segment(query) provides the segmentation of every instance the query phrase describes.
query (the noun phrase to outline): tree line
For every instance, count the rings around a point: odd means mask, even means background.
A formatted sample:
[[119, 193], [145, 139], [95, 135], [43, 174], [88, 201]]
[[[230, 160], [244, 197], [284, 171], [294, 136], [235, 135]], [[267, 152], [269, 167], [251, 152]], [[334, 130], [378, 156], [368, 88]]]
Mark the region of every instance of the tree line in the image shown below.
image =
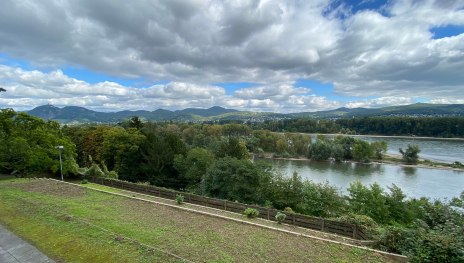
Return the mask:
[[267, 121], [260, 123], [250, 124], [256, 129], [262, 129], [280, 132], [326, 133], [358, 134], [371, 135], [386, 135], [390, 136], [399, 135], [408, 136], [445, 137], [464, 137], [464, 117], [402, 117], [399, 116], [395, 117], [364, 117], [342, 118], [333, 120], [327, 119], [287, 119], [276, 121]]

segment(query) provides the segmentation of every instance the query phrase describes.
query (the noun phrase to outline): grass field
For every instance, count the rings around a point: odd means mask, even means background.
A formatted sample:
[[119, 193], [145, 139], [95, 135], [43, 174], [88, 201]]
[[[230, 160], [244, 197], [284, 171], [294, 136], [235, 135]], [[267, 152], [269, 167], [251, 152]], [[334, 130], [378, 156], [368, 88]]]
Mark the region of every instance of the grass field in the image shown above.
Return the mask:
[[50, 180], [23, 180], [0, 180], [0, 222], [14, 232], [30, 241], [45, 253], [55, 259], [65, 262], [183, 262], [171, 254], [196, 262], [390, 262], [391, 260], [377, 253], [356, 248], [321, 241], [181, 210], [165, 206], [99, 192]]

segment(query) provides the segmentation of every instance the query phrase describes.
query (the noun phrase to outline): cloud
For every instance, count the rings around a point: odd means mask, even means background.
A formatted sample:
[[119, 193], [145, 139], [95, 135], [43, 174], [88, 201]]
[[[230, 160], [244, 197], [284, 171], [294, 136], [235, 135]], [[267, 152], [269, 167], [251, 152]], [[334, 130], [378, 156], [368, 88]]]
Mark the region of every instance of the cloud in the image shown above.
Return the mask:
[[363, 100], [359, 101], [354, 101], [348, 102], [345, 106], [345, 107], [352, 108], [356, 108], [360, 107], [365, 108], [374, 108], [390, 106], [406, 105], [411, 104], [415, 102], [412, 98], [408, 97], [382, 97], [380, 98]]
[[218, 105], [243, 110], [286, 112], [322, 110], [341, 105], [322, 97], [309, 94], [310, 90], [305, 88], [294, 87], [292, 83], [284, 83], [273, 87], [263, 86], [239, 89], [232, 95], [227, 94], [223, 87], [180, 82], [171, 82], [164, 84], [159, 84], [146, 88], [137, 88], [106, 81], [93, 84], [67, 76], [61, 71], [53, 71], [46, 73], [36, 70], [30, 71], [7, 66], [0, 66], [0, 83], [4, 83], [7, 92], [2, 93], [0, 99], [0, 107], [10, 107], [20, 110], [27, 110], [47, 103], [58, 106], [81, 106], [91, 109], [104, 111], [131, 110], [139, 109], [154, 110], [159, 108], [176, 109], [191, 107], [205, 108]]
[[373, 10], [361, 11], [349, 17], [343, 22], [346, 29], [331, 53], [322, 54], [319, 70], [312, 76], [334, 83], [336, 91], [340, 94], [354, 96], [412, 96], [432, 98], [438, 95], [445, 96], [464, 95], [464, 75], [460, 73], [464, 67], [464, 34], [441, 39], [432, 39], [431, 27], [453, 24], [464, 25], [464, 1], [394, 1], [387, 9], [387, 17]]
[[[464, 25], [464, 2], [459, 0], [426, 0], [422, 1], [398, 0], [389, 1], [379, 10], [350, 11], [349, 2], [325, 0], [305, 1], [292, 0], [280, 1], [153, 0], [149, 1], [86, 0], [78, 1], [62, 0], [24, 1], [4, 0], [0, 9], [0, 53], [28, 61], [35, 70], [27, 71], [2, 67], [0, 71], [1, 84], [9, 87], [8, 93], [1, 96], [4, 106], [16, 98], [19, 105], [26, 105], [27, 98], [58, 101], [112, 109], [139, 107], [170, 107], [222, 105], [241, 108], [290, 111], [298, 110], [323, 109], [344, 104], [293, 86], [297, 79], [309, 79], [333, 84], [337, 95], [363, 98], [374, 97], [424, 98], [431, 100], [438, 98], [448, 101], [456, 97], [464, 97], [464, 34], [438, 39], [433, 38], [431, 28], [453, 25]], [[111, 82], [92, 84], [66, 76], [59, 70], [64, 67], [78, 67], [120, 78], [142, 78], [150, 83], [169, 82], [165, 85], [155, 85], [141, 90]], [[257, 83], [258, 87], [242, 89], [229, 96], [223, 88], [210, 83], [247, 82]], [[364, 101], [371, 106], [384, 104]]]

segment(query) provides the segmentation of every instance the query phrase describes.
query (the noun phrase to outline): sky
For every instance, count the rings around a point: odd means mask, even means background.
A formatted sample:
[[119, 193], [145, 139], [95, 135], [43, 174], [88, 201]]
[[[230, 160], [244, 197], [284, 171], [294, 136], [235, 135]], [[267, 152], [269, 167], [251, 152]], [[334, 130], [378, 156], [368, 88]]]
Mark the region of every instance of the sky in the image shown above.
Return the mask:
[[80, 106], [99, 111], [143, 110], [221, 107], [243, 110], [280, 112], [284, 113], [360, 107], [372, 108], [421, 102], [429, 103], [464, 104], [464, 0], [351, 0], [288, 0], [282, 1], [254, 0], [97, 0], [1, 0], [0, 5], [0, 86], [7, 91], [0, 93], [0, 108], [12, 108], [16, 110], [28, 110], [40, 105], [51, 104], [57, 106]]

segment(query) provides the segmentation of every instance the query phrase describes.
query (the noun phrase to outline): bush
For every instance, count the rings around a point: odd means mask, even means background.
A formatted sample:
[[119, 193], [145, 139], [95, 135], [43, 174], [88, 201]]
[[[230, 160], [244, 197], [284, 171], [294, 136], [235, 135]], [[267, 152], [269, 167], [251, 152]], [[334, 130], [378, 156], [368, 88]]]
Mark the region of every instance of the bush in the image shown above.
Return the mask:
[[89, 169], [85, 172], [85, 177], [104, 177], [104, 173], [101, 169], [97, 164], [93, 163]]
[[283, 211], [286, 213], [290, 214], [294, 214], [295, 213], [291, 207], [285, 207]]
[[408, 144], [408, 146], [406, 150], [404, 152], [402, 148], [399, 149], [399, 151], [402, 155], [402, 157], [403, 161], [407, 164], [417, 164], [419, 157], [420, 150], [418, 146], [419, 145], [414, 145]]
[[81, 184], [88, 184], [88, 180], [87, 179], [83, 179], [81, 182]]
[[176, 200], [177, 204], [181, 205], [182, 204], [184, 203], [184, 196], [181, 194], [177, 194], [176, 196]]
[[285, 219], [286, 218], [286, 214], [281, 212], [278, 212], [275, 217], [278, 224], [282, 224], [282, 223]]
[[370, 238], [376, 237], [378, 235], [379, 227], [377, 223], [370, 217], [365, 215], [349, 214], [336, 218], [335, 220], [342, 222], [353, 224], [360, 228], [364, 229], [367, 236]]
[[253, 208], [246, 208], [243, 213], [247, 218], [254, 218], [258, 217], [259, 213], [259, 211]]
[[264, 207], [267, 208], [272, 208], [273, 207], [273, 203], [271, 201], [267, 200], [266, 200], [264, 204]]

